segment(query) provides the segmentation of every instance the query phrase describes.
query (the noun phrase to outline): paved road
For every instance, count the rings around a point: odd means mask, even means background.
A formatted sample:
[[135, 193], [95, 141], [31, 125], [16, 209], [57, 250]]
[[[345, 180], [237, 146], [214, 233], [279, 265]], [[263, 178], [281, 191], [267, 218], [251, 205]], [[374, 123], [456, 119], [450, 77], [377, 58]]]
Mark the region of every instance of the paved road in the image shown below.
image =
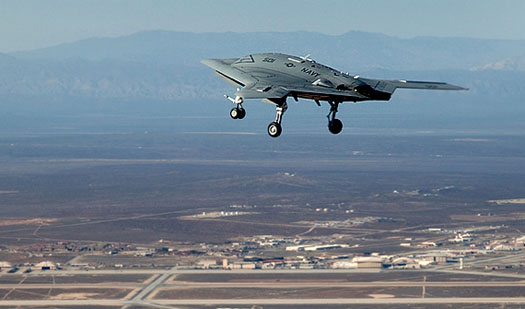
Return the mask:
[[413, 282], [403, 281], [359, 282], [340, 282], [336, 280], [308, 281], [300, 281], [286, 280], [261, 282], [257, 279], [250, 281], [246, 280], [242, 282], [199, 282], [173, 281], [169, 283], [165, 283], [172, 274], [158, 275], [150, 284], [136, 283], [125, 283], [121, 282], [115, 283], [69, 283], [60, 284], [46, 283], [0, 284], [0, 289], [98, 289], [102, 288], [107, 289], [138, 289], [131, 298], [137, 300], [143, 300], [157, 288], [161, 286], [165, 288], [248, 288], [319, 288], [328, 287], [351, 288], [374, 287], [465, 287], [525, 287], [525, 281], [477, 281], [429, 282], [417, 281]]
[[243, 281], [245, 282], [208, 282], [204, 283], [198, 282], [177, 282], [163, 285], [163, 288], [170, 288], [174, 289], [179, 288], [289, 288], [293, 289], [298, 288], [351, 288], [374, 287], [420, 287], [424, 286], [429, 287], [525, 287], [525, 281], [516, 281], [504, 282], [500, 281], [458, 282], [425, 282], [421, 281], [411, 282], [396, 281], [384, 282], [335, 282], [331, 281], [311, 282], [306, 281], [300, 282], [289, 281], [271, 282]]
[[166, 273], [153, 280], [152, 282], [142, 289], [138, 291], [138, 293], [130, 300], [133, 302], [144, 302], [145, 299], [154, 291], [160, 286], [162, 286], [169, 278], [173, 274]]
[[[391, 272], [378, 269], [317, 269], [311, 270], [307, 269], [303, 270], [281, 270], [277, 269], [263, 270], [206, 270], [184, 269], [107, 269], [103, 270], [67, 270], [45, 271], [44, 273], [32, 272], [30, 276], [45, 275], [55, 275], [59, 276], [72, 275], [106, 275], [129, 274], [147, 274], [151, 275], [168, 273], [171, 274], [252, 274], [256, 275], [263, 274], [333, 274], [337, 273], [350, 274], [363, 273], [361, 274], [372, 273]], [[458, 270], [447, 268], [429, 268], [418, 270], [407, 270], [403, 272], [407, 273], [410, 272], [416, 274], [421, 272], [446, 273], [451, 273], [469, 275], [515, 278], [525, 280], [525, 274], [518, 274], [498, 272], [490, 272], [463, 270]]]
[[322, 305], [327, 304], [452, 304], [464, 304], [487, 303], [502, 304], [500, 303], [513, 304], [525, 304], [525, 297], [515, 298], [474, 298], [382, 298], [384, 299], [362, 298], [345, 299], [343, 298], [321, 299], [312, 299], [308, 298], [292, 299], [230, 299], [226, 300], [220, 299], [196, 300], [155, 300], [155, 303], [165, 305], [213, 305], [218, 304], [241, 305], [254, 305], [252, 304], [262, 305], [299, 304], [297, 305], [318, 304]]
[[[132, 274], [170, 274], [253, 274], [257, 275], [262, 274], [303, 274], [307, 273], [312, 274], [324, 274], [343, 273], [347, 274], [360, 273], [380, 273], [382, 269], [315, 269], [293, 270], [281, 269], [257, 270], [208, 270], [186, 269], [160, 269], [112, 269], [90, 270], [47, 270], [44, 272], [33, 272], [28, 275], [31, 276], [36, 276], [41, 275], [46, 276], [57, 275], [55, 276], [78, 275], [103, 275]], [[525, 280], [525, 275], [523, 277]]]
[[[167, 271], [163, 274], [159, 275], [152, 280], [150, 280], [148, 284], [143, 286], [143, 287], [136, 290], [134, 294], [123, 308], [127, 308], [130, 305], [137, 305], [158, 307], [162, 307], [161, 305], [157, 305], [152, 302], [147, 300], [148, 296], [149, 296], [156, 290], [166, 282], [169, 278], [173, 276], [172, 272]], [[175, 270], [175, 267], [170, 270], [172, 271]]]
[[[160, 307], [170, 305], [280, 305], [284, 304], [307, 305], [325, 305], [348, 304], [381, 304], [385, 305], [394, 304], [479, 304], [483, 303], [488, 304], [525, 304], [525, 297], [513, 298], [474, 298], [385, 298], [381, 299], [365, 298], [357, 298], [349, 299], [341, 298], [319, 299], [304, 298], [296, 299], [214, 299], [168, 300], [156, 300], [153, 302], [141, 304], [136, 304], [156, 307]], [[60, 306], [118, 306], [137, 305], [130, 301], [118, 300], [9, 300], [0, 302], [0, 306], [6, 306], [10, 307], [21, 306], [51, 306], [55, 307]]]
[[425, 271], [431, 272], [444, 273], [462, 274], [467, 275], [474, 275], [483, 276], [496, 277], [517, 278], [524, 280], [525, 280], [525, 274], [515, 274], [511, 273], [495, 272], [470, 271], [469, 270], [447, 269], [426, 269]]
[[0, 289], [9, 289], [13, 288], [20, 289], [51, 289], [49, 288], [58, 289], [86, 289], [90, 288], [94, 289], [96, 288], [111, 289], [118, 289], [127, 288], [132, 289], [142, 287], [146, 285], [139, 283], [130, 283], [120, 282], [116, 283], [114, 282], [112, 283], [72, 283], [66, 284], [38, 283], [8, 284], [0, 284]]
[[520, 252], [522, 253], [518, 253], [506, 254], [502, 256], [491, 258], [486, 259], [482, 258], [480, 258], [473, 260], [467, 260], [465, 264], [465, 265], [480, 264], [486, 264], [488, 265], [493, 264], [500, 261], [509, 261], [518, 260], [523, 261], [525, 258], [525, 252]]

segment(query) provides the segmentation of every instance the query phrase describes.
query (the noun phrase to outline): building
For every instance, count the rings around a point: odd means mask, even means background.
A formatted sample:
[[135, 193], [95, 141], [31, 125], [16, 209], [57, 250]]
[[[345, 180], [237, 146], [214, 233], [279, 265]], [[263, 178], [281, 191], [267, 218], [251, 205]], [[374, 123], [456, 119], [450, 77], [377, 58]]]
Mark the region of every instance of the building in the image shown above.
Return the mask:
[[304, 251], [305, 246], [303, 245], [296, 245], [294, 246], [288, 246], [286, 247], [286, 251]]
[[437, 247], [442, 245], [442, 243], [440, 242], [429, 241], [425, 241], [420, 243], [420, 247], [426, 247], [424, 248], [433, 247]]
[[4, 261], [0, 261], [0, 271], [5, 270], [9, 270], [13, 268], [13, 266], [10, 262]]
[[199, 260], [196, 264], [196, 268], [206, 269], [210, 269], [219, 268], [219, 266], [216, 259], [203, 259], [203, 260]]
[[358, 266], [356, 262], [344, 261], [335, 261], [337, 262], [332, 263], [331, 268], [338, 269], [354, 269], [358, 268]]
[[459, 233], [460, 234], [456, 234], [455, 238], [447, 240], [450, 242], [456, 243], [469, 242], [473, 241], [474, 239], [471, 234], [467, 233], [463, 234]]
[[278, 267], [282, 267], [284, 264], [284, 260], [280, 259], [271, 259], [269, 260], [264, 260], [261, 265], [261, 268], [264, 269], [274, 269]]
[[429, 266], [437, 264], [436, 262], [427, 260], [419, 260], [418, 262], [421, 268], [431, 267]]
[[449, 256], [450, 253], [444, 252], [428, 252], [430, 253], [421, 254], [417, 256], [417, 257], [422, 259], [426, 261], [433, 262], [437, 264], [445, 263], [450, 262], [457, 262], [456, 258], [459, 258], [457, 257], [458, 256], [454, 257]]
[[492, 247], [492, 250], [497, 251], [511, 251], [518, 250], [515, 247], [508, 245], [503, 244], [499, 244]]
[[384, 259], [383, 257], [375, 256], [372, 256], [368, 257], [354, 257], [352, 260], [353, 263], [356, 263], [358, 269], [359, 268], [382, 268], [383, 266]]
[[392, 260], [391, 264], [391, 268], [396, 269], [417, 269], [421, 268], [421, 264], [417, 261], [414, 259], [407, 257], [400, 257], [393, 260]]
[[518, 247], [525, 247], [525, 236], [522, 236], [520, 237], [515, 240], [515, 246]]
[[57, 268], [57, 264], [51, 261], [44, 261], [39, 263], [35, 265], [34, 264], [34, 269], [43, 270], [56, 270]]
[[234, 263], [229, 265], [230, 269], [254, 269], [256, 268], [256, 264], [252, 262], [236, 262]]

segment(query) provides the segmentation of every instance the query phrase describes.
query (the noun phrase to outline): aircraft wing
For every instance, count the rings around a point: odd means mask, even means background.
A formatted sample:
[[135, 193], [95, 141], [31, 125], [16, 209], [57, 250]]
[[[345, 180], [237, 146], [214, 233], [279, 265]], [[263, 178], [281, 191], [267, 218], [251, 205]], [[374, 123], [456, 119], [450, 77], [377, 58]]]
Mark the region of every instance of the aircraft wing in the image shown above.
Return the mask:
[[342, 90], [330, 87], [316, 86], [306, 84], [294, 85], [273, 85], [272, 81], [258, 80], [254, 85], [247, 85], [241, 88], [237, 91], [237, 95], [245, 98], [256, 99], [282, 98], [289, 96], [317, 100], [346, 102], [347, 101], [359, 101], [371, 99], [380, 100], [389, 100], [391, 95], [397, 88], [416, 89], [443, 90], [468, 90], [465, 88], [442, 82], [413, 81], [401, 80], [376, 80], [372, 79], [358, 78], [363, 84], [352, 89]]
[[415, 81], [400, 80], [396, 81], [389, 81], [394, 84], [396, 88], [420, 89], [441, 90], [467, 90], [469, 89], [443, 82], [435, 82], [419, 81]]
[[371, 86], [374, 90], [379, 91], [390, 93], [392, 94], [397, 88], [416, 89], [443, 90], [467, 90], [469, 89], [458, 86], [442, 82], [417, 81], [401, 80], [383, 80], [362, 78], [358, 77], [359, 80]]

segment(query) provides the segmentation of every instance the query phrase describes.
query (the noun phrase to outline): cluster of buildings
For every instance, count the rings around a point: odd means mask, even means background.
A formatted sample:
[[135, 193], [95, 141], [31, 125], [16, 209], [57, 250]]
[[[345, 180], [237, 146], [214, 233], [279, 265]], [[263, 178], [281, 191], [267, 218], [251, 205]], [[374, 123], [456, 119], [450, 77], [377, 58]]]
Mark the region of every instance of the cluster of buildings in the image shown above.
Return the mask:
[[403, 242], [398, 245], [403, 247], [426, 248], [439, 247], [447, 244], [450, 245], [454, 245], [467, 246], [471, 248], [482, 248], [487, 250], [500, 251], [506, 251], [521, 250], [521, 248], [525, 247], [525, 236], [512, 237], [505, 234], [499, 234], [495, 240], [493, 233], [489, 238], [484, 232], [503, 228], [503, 226], [488, 226], [486, 227], [479, 227], [463, 230], [448, 230], [440, 228], [430, 228], [420, 231], [420, 233], [431, 233], [439, 235], [436, 237], [430, 237], [434, 240], [426, 240], [414, 243], [413, 238], [406, 238], [407, 242]]
[[[29, 260], [38, 261], [32, 264], [26, 263], [17, 265], [12, 261], [0, 261], [0, 271], [9, 271], [22, 267], [29, 269], [58, 269], [62, 267], [142, 267], [149, 263], [150, 267], [156, 267], [153, 260], [146, 260], [141, 258], [158, 258], [183, 268], [204, 269], [359, 269], [416, 269], [429, 267], [433, 265], [456, 263], [459, 268], [463, 268], [463, 260], [481, 257], [503, 251], [516, 251], [525, 249], [525, 236], [512, 237], [508, 234], [500, 233], [497, 238], [493, 237], [495, 230], [502, 227], [478, 227], [465, 230], [447, 230], [439, 228], [430, 228], [415, 232], [416, 241], [413, 237], [407, 237], [398, 244], [406, 248], [392, 251], [391, 255], [366, 252], [356, 253], [359, 243], [348, 243], [348, 235], [336, 234], [325, 236], [307, 236], [303, 235], [289, 236], [261, 235], [245, 237], [219, 244], [173, 242], [161, 240], [157, 243], [148, 247], [122, 243], [87, 243], [61, 242], [42, 244], [36, 244], [15, 248], [0, 248], [11, 253], [21, 254]], [[106, 256], [105, 264], [92, 264], [80, 263], [59, 265], [52, 260], [62, 261], [56, 257], [61, 256], [78, 256]], [[375, 222], [391, 219], [380, 217], [364, 217], [343, 221], [326, 221], [313, 223], [337, 226], [341, 224], [350, 224], [354, 225], [358, 222]], [[360, 243], [366, 248], [366, 238], [361, 238]], [[233, 215], [244, 213], [240, 211], [232, 211]], [[117, 257], [127, 257], [119, 261]], [[133, 261], [126, 265], [123, 261]], [[115, 259], [106, 259], [115, 255]]]
[[29, 272], [35, 270], [55, 270], [60, 269], [60, 268], [59, 264], [52, 261], [44, 261], [36, 263], [25, 263], [22, 265], [16, 265], [10, 262], [6, 261], [0, 261], [0, 271], [4, 271], [9, 273], [11, 272], [15, 272], [20, 268], [18, 267], [23, 267], [25, 268], [25, 272]]
[[131, 244], [111, 243], [94, 243], [96, 242], [86, 243], [68, 242], [58, 241], [60, 242], [49, 243], [33, 244], [21, 247], [14, 248], [9, 251], [16, 253], [23, 253], [35, 256], [51, 256], [54, 254], [91, 253], [100, 252], [110, 254], [115, 254], [122, 251], [133, 251], [137, 250], [137, 247]]
[[[401, 243], [400, 246], [413, 247], [416, 251], [391, 255], [381, 255], [377, 253], [340, 255], [347, 248], [355, 248], [360, 246], [346, 243], [338, 243], [339, 235], [334, 235], [323, 237], [281, 237], [269, 235], [262, 235], [245, 238], [240, 241], [231, 243], [232, 249], [225, 255], [216, 254], [216, 257], [208, 257], [198, 260], [192, 267], [207, 269], [326, 269], [330, 268], [339, 269], [354, 269], [365, 268], [388, 269], [417, 269], [429, 267], [439, 264], [455, 264], [457, 268], [464, 269], [464, 259], [482, 258], [503, 250], [522, 250], [525, 246], [525, 236], [495, 240], [488, 240], [469, 231], [447, 231], [437, 228], [426, 232], [442, 234], [439, 240], [428, 240], [411, 243]], [[278, 257], [247, 257], [248, 253], [256, 251], [282, 253], [290, 256]], [[404, 238], [413, 242], [413, 238]]]
[[382, 255], [375, 253], [368, 255], [356, 255], [350, 256], [346, 255], [322, 256], [301, 256], [279, 257], [265, 258], [261, 257], [239, 258], [212, 258], [208, 257], [199, 260], [195, 263], [193, 268], [200, 269], [417, 269], [429, 267], [432, 265], [450, 263], [462, 263], [462, 259], [468, 254], [464, 252], [453, 252], [438, 251], [412, 255]]
[[490, 241], [485, 244], [485, 249], [487, 250], [502, 251], [511, 251], [522, 250], [525, 246], [525, 236], [521, 236], [514, 239], [503, 239]]

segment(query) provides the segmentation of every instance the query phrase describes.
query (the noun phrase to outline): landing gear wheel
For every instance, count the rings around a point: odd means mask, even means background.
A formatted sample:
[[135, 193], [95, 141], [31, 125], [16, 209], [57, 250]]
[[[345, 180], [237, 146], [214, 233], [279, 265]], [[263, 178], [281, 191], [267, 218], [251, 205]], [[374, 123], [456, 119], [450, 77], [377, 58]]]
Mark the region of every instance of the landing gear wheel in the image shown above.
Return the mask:
[[269, 124], [268, 129], [268, 133], [271, 137], [275, 138], [279, 136], [282, 132], [282, 128], [280, 124], [276, 122], [273, 122]]
[[236, 119], [242, 119], [245, 117], [246, 113], [246, 111], [242, 108], [241, 108], [236, 107], [231, 109], [230, 114], [231, 118]]
[[334, 119], [330, 121], [329, 122], [328, 127], [329, 131], [333, 134], [338, 134], [342, 131], [343, 127], [343, 123], [338, 119]]
[[237, 120], [238, 119], [242, 119], [246, 116], [246, 112], [245, 109], [241, 108], [238, 108]]
[[232, 108], [230, 112], [230, 115], [232, 119], [238, 119], [239, 113], [238, 109], [236, 108]]

